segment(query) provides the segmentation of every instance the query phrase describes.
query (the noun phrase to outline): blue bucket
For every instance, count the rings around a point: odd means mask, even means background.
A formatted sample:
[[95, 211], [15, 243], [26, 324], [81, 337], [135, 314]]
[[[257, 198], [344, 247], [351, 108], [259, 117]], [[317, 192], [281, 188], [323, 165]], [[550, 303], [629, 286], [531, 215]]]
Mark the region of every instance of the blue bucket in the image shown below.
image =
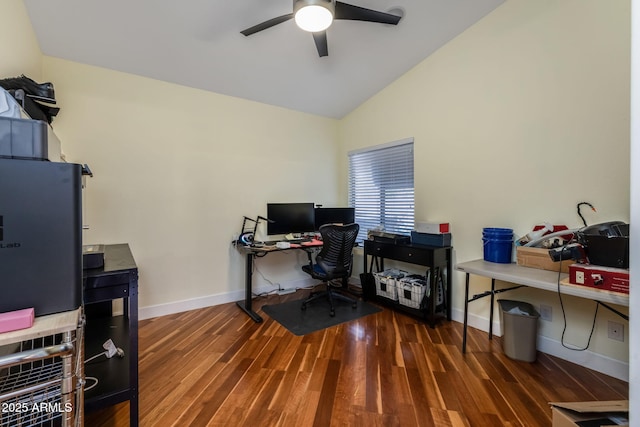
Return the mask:
[[484, 259], [486, 261], [498, 263], [511, 263], [512, 258], [513, 238], [514, 234], [512, 229], [504, 228], [483, 228], [483, 237]]

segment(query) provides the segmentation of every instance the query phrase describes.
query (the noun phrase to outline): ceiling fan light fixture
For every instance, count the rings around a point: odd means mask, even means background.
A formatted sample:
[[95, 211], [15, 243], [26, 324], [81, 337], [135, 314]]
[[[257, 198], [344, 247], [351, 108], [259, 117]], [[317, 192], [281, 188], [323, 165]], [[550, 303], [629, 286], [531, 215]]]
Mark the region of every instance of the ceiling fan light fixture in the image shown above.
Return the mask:
[[324, 0], [298, 0], [294, 6], [294, 19], [297, 25], [303, 30], [310, 32], [318, 32], [326, 30], [330, 26], [333, 21], [333, 2]]

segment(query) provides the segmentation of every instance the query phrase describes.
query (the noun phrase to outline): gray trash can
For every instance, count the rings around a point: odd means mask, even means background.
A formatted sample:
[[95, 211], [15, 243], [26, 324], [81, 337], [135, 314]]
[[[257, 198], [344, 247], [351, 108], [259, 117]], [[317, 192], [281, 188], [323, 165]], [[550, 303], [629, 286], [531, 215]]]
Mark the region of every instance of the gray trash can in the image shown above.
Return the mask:
[[538, 325], [539, 314], [531, 304], [524, 302], [508, 300], [498, 300], [500, 308], [500, 314], [502, 329], [502, 341], [504, 353], [509, 357], [516, 360], [531, 362], [536, 360], [537, 323]]

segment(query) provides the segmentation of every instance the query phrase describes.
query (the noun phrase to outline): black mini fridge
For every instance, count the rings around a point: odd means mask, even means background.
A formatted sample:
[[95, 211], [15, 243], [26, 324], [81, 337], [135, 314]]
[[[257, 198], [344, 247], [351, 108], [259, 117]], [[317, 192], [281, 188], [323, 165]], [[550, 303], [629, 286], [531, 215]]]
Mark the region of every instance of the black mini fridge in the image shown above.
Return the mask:
[[78, 164], [32, 160], [0, 159], [0, 313], [33, 307], [37, 316], [77, 309], [82, 303], [82, 210], [81, 203], [82, 181], [82, 167]]

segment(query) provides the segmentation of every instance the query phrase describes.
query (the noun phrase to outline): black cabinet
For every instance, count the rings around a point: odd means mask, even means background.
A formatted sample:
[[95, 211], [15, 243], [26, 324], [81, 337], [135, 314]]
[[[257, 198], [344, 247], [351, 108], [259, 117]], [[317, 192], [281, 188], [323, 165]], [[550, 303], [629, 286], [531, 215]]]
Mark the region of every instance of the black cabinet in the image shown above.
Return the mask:
[[[31, 160], [0, 159], [0, 313], [33, 307], [37, 317], [77, 309], [82, 303], [81, 293], [82, 221], [81, 193], [82, 167], [78, 164]], [[11, 132], [0, 131], [0, 152], [7, 148], [11, 151]], [[30, 149], [32, 145], [30, 140], [24, 147]], [[10, 137], [8, 147], [6, 143], [6, 136]], [[26, 120], [25, 125], [34, 121]]]
[[[85, 392], [85, 410], [88, 412], [129, 400], [130, 408], [130, 426], [138, 426], [138, 420], [138, 270], [128, 244], [104, 245], [104, 267], [85, 270], [83, 276], [84, 292], [83, 296], [86, 320], [85, 333], [85, 357], [87, 358], [105, 351], [102, 345], [109, 339], [123, 350], [123, 357], [117, 356], [110, 358], [102, 357], [85, 364], [85, 376], [97, 378], [97, 384]], [[123, 300], [123, 315], [114, 315], [112, 300]], [[93, 381], [87, 380], [87, 387], [91, 387]]]
[[[364, 244], [364, 271], [362, 284], [363, 288], [363, 295], [365, 299], [371, 299], [389, 306], [423, 318], [433, 327], [439, 318], [445, 317], [451, 321], [451, 295], [452, 247], [439, 247], [366, 240]], [[425, 300], [425, 304], [420, 308], [414, 308], [400, 304], [396, 301], [376, 294], [376, 286], [371, 273], [375, 265], [377, 271], [384, 270], [384, 259], [389, 259], [421, 266], [426, 266], [430, 270], [428, 287], [431, 297]], [[444, 300], [440, 305], [435, 297], [438, 292], [438, 280], [442, 281]]]

